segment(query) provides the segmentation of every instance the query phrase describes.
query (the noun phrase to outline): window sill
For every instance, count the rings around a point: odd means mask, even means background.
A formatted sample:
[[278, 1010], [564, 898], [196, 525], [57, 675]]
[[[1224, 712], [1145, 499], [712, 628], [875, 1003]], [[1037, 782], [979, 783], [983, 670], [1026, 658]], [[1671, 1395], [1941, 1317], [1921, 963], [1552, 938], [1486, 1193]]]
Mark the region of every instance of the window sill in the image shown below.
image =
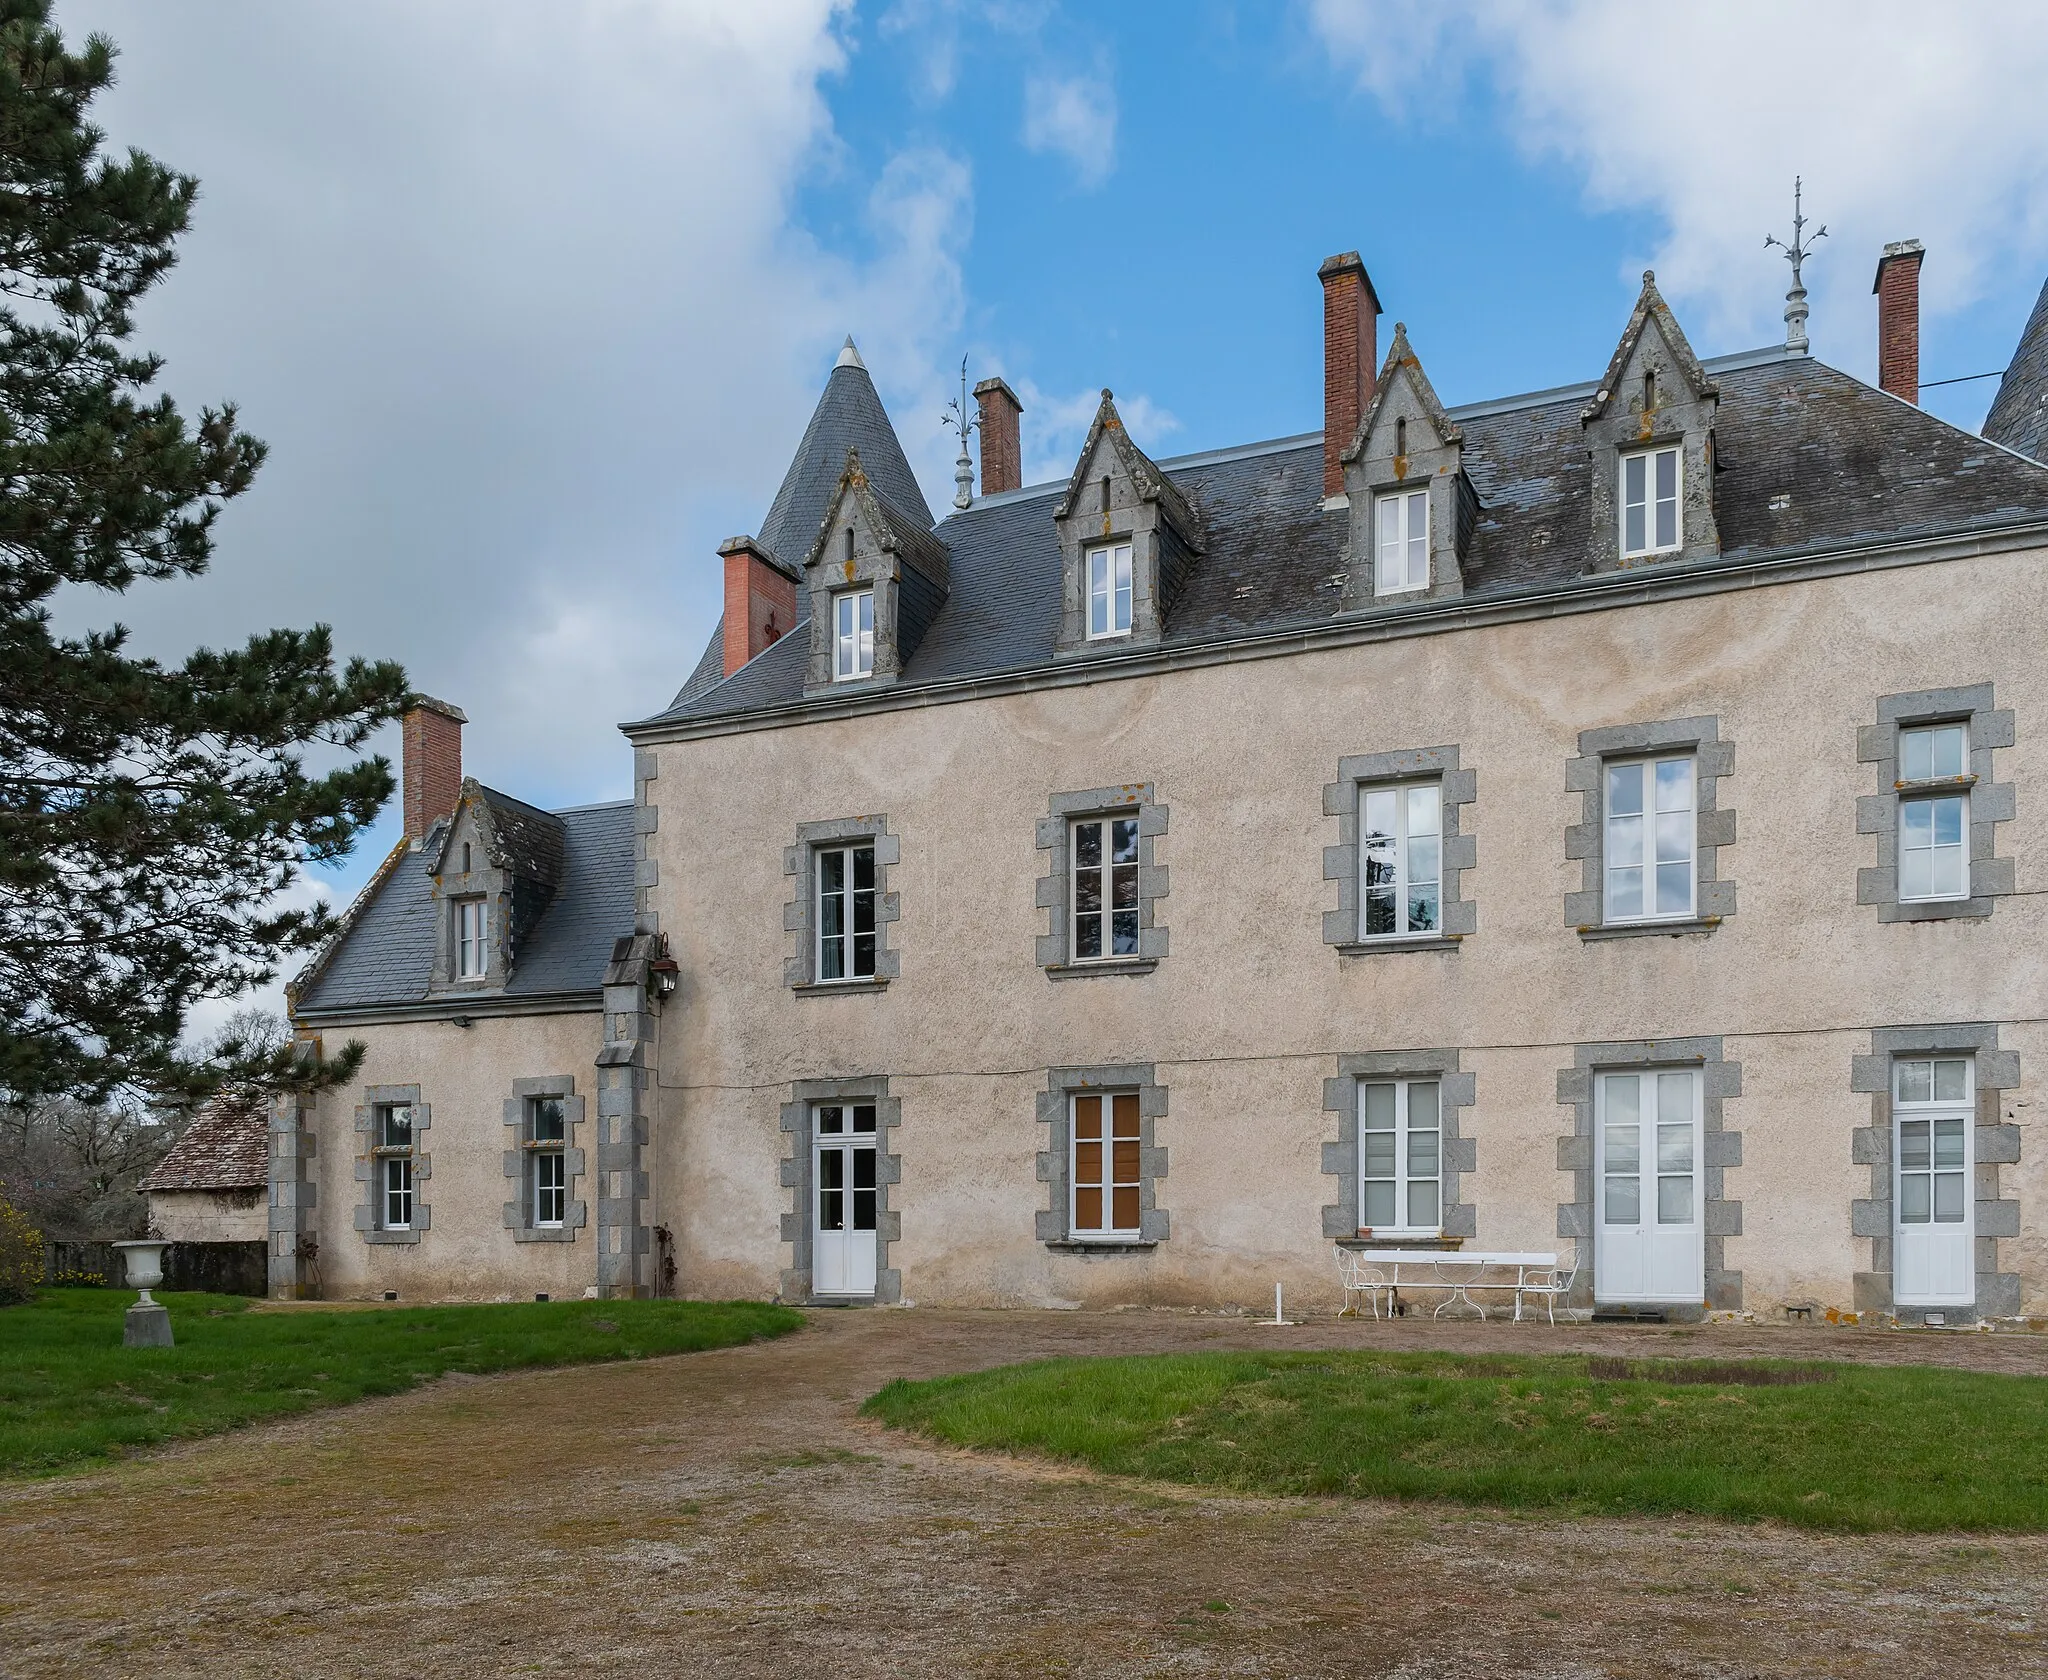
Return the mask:
[[1112, 1238], [1096, 1239], [1072, 1237], [1049, 1242], [1044, 1245], [1049, 1252], [1064, 1254], [1117, 1254], [1150, 1253], [1159, 1246], [1157, 1241], [1138, 1238]]
[[1377, 937], [1341, 942], [1335, 948], [1343, 956], [1358, 956], [1415, 951], [1455, 951], [1460, 948], [1463, 935], [1447, 934], [1421, 934]]
[[1465, 1239], [1434, 1234], [1417, 1234], [1406, 1236], [1386, 1231], [1378, 1231], [1371, 1235], [1336, 1238], [1335, 1247], [1359, 1251], [1392, 1250], [1458, 1252]]
[[1151, 973], [1158, 967], [1159, 958], [1086, 961], [1046, 966], [1044, 971], [1050, 980], [1063, 980], [1102, 975], [1138, 976]]
[[891, 982], [886, 976], [851, 980], [808, 982], [793, 986], [789, 989], [796, 995], [809, 997], [846, 994], [878, 993], [886, 990]]
[[1966, 920], [1988, 918], [1992, 913], [1994, 900], [1986, 895], [1957, 899], [1900, 901], [1881, 907], [1881, 920], [1888, 922], [1925, 922], [1956, 919]]
[[1704, 917], [1627, 923], [1580, 926], [1576, 931], [1583, 942], [1590, 942], [1647, 936], [1674, 936], [1711, 933], [1721, 925], [1722, 917]]
[[1925, 781], [1895, 781], [1893, 790], [1903, 796], [1935, 795], [1968, 791], [1978, 784], [1978, 777], [1973, 774], [1966, 774], [1958, 777], [1933, 779]]
[[576, 1229], [568, 1227], [515, 1227], [512, 1232], [514, 1243], [573, 1243], [576, 1238]]
[[374, 1245], [415, 1245], [420, 1242], [422, 1233], [418, 1228], [399, 1230], [381, 1228], [360, 1233], [366, 1243]]

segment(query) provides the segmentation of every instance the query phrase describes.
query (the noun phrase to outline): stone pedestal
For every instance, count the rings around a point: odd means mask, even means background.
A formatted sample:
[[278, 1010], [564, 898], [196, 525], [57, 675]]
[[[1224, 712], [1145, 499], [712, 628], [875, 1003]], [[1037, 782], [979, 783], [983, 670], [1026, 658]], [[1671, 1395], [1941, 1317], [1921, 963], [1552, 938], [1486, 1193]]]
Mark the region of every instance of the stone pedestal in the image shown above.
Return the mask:
[[143, 1347], [173, 1347], [174, 1343], [168, 1310], [161, 1304], [146, 1300], [127, 1309], [124, 1322], [124, 1346], [132, 1348]]

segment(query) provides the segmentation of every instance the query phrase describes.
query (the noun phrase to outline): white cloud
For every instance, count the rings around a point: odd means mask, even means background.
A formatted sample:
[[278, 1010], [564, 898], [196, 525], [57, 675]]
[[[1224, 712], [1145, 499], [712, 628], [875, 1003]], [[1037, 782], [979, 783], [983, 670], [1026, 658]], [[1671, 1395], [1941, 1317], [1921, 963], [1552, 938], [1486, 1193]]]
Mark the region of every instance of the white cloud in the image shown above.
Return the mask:
[[1106, 73], [1063, 75], [1051, 72], [1033, 72], [1025, 79], [1023, 142], [1031, 151], [1062, 156], [1073, 166], [1079, 185], [1090, 190], [1105, 182], [1114, 168], [1118, 110], [1114, 86]]
[[921, 95], [932, 102], [942, 102], [951, 95], [958, 81], [961, 46], [960, 24], [961, 0], [896, 0], [879, 18], [877, 30], [882, 40], [908, 39], [917, 63]]
[[1649, 266], [1710, 340], [1768, 342], [1779, 334], [1786, 265], [1761, 245], [1766, 231], [1789, 237], [1791, 177], [1805, 176], [1808, 213], [1831, 228], [1808, 272], [1816, 347], [1847, 367], [1875, 360], [1868, 293], [1876, 257], [1887, 240], [1917, 236], [1928, 244], [1922, 305], [1932, 313], [1964, 307], [2015, 262], [2037, 271], [2048, 243], [2048, 14], [2031, 0], [1976, 4], [1962, 12], [1909, 0], [1817, 0], [1792, 8], [1767, 0], [1729, 0], [1713, 6], [1645, 6], [1620, 0], [1312, 0], [1311, 22], [1334, 61], [1394, 114], [1424, 123], [1455, 106], [1459, 83], [1472, 76], [1501, 100], [1501, 123], [1530, 157], [1560, 160], [1577, 172], [1594, 207], [1651, 210], [1667, 227], [1656, 249], [1634, 255], [1624, 269]]
[[[1099, 389], [1060, 394], [1047, 392], [1026, 376], [1009, 379], [1024, 408], [1022, 482], [1027, 485], [1064, 480], [1071, 475], [1102, 398]], [[1143, 394], [1117, 396], [1116, 405], [1130, 438], [1148, 455], [1157, 459], [1174, 453], [1164, 445], [1180, 427], [1180, 421]]]

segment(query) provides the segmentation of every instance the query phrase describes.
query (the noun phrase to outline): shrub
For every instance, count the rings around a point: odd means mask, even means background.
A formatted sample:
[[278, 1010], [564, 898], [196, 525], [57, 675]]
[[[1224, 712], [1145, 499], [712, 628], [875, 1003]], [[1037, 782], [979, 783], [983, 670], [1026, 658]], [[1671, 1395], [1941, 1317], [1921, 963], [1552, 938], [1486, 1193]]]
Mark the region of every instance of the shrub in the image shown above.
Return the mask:
[[42, 1280], [43, 1264], [42, 1233], [30, 1225], [26, 1219], [4, 1200], [0, 1200], [0, 1305], [19, 1303], [31, 1299]]

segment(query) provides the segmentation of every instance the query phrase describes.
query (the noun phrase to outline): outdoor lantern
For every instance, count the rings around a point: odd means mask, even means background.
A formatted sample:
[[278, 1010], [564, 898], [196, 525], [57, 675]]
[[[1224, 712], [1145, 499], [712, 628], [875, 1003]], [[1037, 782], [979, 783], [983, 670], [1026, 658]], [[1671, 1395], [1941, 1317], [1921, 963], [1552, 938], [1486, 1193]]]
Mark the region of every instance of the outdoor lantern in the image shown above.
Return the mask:
[[139, 1289], [140, 1300], [126, 1310], [124, 1325], [124, 1345], [128, 1347], [170, 1347], [174, 1345], [168, 1309], [152, 1300], [150, 1291], [163, 1283], [162, 1257], [168, 1242], [153, 1239], [124, 1241], [112, 1244], [123, 1256], [129, 1286]]

